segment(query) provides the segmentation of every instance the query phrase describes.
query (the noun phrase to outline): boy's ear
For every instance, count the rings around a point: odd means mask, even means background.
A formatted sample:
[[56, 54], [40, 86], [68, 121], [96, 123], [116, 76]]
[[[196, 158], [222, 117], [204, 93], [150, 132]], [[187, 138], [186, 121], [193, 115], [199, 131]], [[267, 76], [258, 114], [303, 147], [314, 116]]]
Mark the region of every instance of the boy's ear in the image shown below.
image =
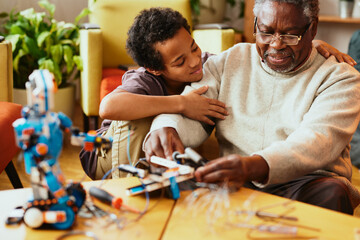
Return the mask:
[[159, 76], [161, 75], [161, 71], [157, 70], [153, 70], [148, 68], [146, 68], [147, 71], [154, 75]]

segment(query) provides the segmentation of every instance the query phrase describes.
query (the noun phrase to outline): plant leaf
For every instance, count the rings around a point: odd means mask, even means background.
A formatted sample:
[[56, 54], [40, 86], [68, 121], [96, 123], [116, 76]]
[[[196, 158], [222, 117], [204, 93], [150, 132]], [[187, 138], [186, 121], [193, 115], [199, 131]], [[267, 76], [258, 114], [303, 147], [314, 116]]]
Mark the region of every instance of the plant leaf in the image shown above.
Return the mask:
[[76, 15], [75, 21], [75, 25], [78, 25], [79, 21], [83, 18], [89, 15], [91, 12], [88, 8], [84, 8], [80, 13], [77, 17]]
[[22, 16], [26, 19], [32, 19], [32, 18], [35, 13], [34, 9], [32, 8], [28, 8], [30, 9], [26, 9], [22, 11], [19, 12], [20, 16]]
[[83, 70], [83, 64], [82, 60], [80, 56], [75, 55], [74, 57], [73, 55], [73, 59], [76, 65], [78, 70], [81, 71]]
[[[55, 61], [54, 65], [54, 69], [53, 73], [55, 77], [56, 82], [58, 87], [61, 87], [59, 86], [63, 83], [62, 79], [62, 76], [61, 71], [59, 66]], [[63, 82], [66, 83], [66, 81]]]
[[58, 64], [60, 64], [61, 60], [62, 60], [63, 52], [63, 48], [61, 44], [56, 44], [58, 45], [54, 45], [50, 47], [51, 56], [54, 62]]
[[200, 14], [200, 0], [190, 0], [190, 4], [193, 11], [194, 11], [195, 15], [199, 16]]
[[51, 59], [47, 59], [40, 62], [42, 63], [39, 63], [39, 68], [42, 69], [47, 69], [51, 72], [55, 71], [54, 70], [54, 64], [52, 60]]
[[27, 54], [26, 52], [21, 49], [20, 49], [18, 53], [14, 58], [13, 63], [13, 67], [16, 72], [18, 72], [19, 66], [19, 64], [20, 58]]
[[51, 19], [54, 17], [54, 13], [56, 8], [54, 4], [51, 3], [47, 0], [40, 0], [38, 3], [38, 5], [44, 9], [45, 9], [49, 12]]
[[54, 74], [55, 80], [55, 81], [57, 84], [58, 87], [61, 84], [62, 80], [61, 71], [60, 73], [59, 65], [55, 63], [52, 59], [45, 59], [47, 60], [43, 60], [40, 64], [39, 62], [39, 68], [42, 69], [47, 69]]
[[0, 14], [0, 18], [5, 18], [9, 16], [10, 15], [6, 12], [1, 12]]
[[66, 69], [68, 74], [73, 71], [74, 65], [73, 56], [73, 52], [70, 46], [65, 45], [63, 46], [64, 54], [64, 60], [66, 63], [67, 69]]
[[15, 35], [8, 35], [4, 38], [7, 40], [11, 42], [12, 46], [12, 52], [14, 52], [20, 39], [21, 35], [17, 34], [13, 34]]
[[46, 39], [46, 38], [50, 36], [50, 32], [48, 31], [43, 31], [43, 33], [42, 31], [38, 37], [37, 36], [37, 41], [38, 47], [41, 47]]
[[62, 39], [64, 40], [60, 40], [59, 43], [63, 45], [68, 45], [75, 46], [75, 44], [73, 40], [67, 39]]
[[25, 43], [28, 49], [28, 52], [33, 56], [35, 57], [33, 58], [40, 58], [41, 54], [40, 50], [35, 40], [34, 39], [29, 37], [25, 35], [24, 40]]
[[24, 34], [24, 32], [21, 27], [17, 24], [12, 24], [14, 25], [11, 25], [9, 33], [12, 34], [22, 34], [20, 35]]

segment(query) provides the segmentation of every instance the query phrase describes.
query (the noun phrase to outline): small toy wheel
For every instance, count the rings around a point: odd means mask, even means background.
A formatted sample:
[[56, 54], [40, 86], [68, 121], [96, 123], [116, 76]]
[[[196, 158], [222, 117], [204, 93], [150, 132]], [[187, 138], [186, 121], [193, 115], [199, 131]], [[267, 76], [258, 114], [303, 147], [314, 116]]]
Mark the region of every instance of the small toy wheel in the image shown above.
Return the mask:
[[176, 156], [180, 155], [181, 154], [177, 151], [176, 151], [174, 152], [173, 152], [172, 156], [173, 160], [177, 162], [181, 161], [181, 159]]
[[31, 207], [27, 209], [26, 209], [23, 220], [26, 225], [31, 228], [37, 228], [41, 227], [44, 221], [42, 211], [39, 209], [35, 207]]

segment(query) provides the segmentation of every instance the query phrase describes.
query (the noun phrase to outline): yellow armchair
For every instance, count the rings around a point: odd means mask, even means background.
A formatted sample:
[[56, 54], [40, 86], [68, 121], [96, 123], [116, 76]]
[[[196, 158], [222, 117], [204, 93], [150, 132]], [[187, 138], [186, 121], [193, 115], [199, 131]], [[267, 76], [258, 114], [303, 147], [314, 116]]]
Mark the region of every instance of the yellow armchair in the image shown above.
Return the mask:
[[13, 94], [13, 75], [12, 54], [12, 50], [11, 43], [7, 41], [4, 41], [4, 37], [0, 35], [0, 117], [0, 133], [1, 131], [0, 140], [0, 151], [2, 154], [0, 161], [0, 174], [5, 170], [8, 177], [14, 188], [22, 188], [23, 186], [12, 161], [12, 160], [19, 151], [20, 149], [16, 146], [14, 132], [12, 125], [12, 122], [21, 117], [21, 112], [22, 106], [18, 104], [12, 103], [13, 99], [12, 92]]
[[13, 95], [12, 97], [13, 89], [13, 81], [12, 54], [12, 50], [11, 43], [9, 42], [4, 40], [4, 37], [0, 36], [0, 101], [12, 102], [13, 100]]
[[[128, 30], [132, 24], [134, 19], [141, 10], [152, 7], [169, 7], [178, 11], [186, 18], [191, 26], [191, 10], [189, 0], [96, 0], [98, 1], [89, 0], [88, 5], [91, 12], [89, 16], [90, 23], [83, 26], [85, 26], [80, 32], [80, 54], [83, 61], [83, 70], [81, 74], [81, 94], [80, 101], [84, 115], [84, 130], [95, 129], [98, 127], [99, 104], [101, 100], [100, 91], [101, 82], [104, 75], [103, 69], [117, 68], [121, 65], [134, 65], [133, 61], [127, 53], [125, 48]], [[223, 47], [212, 49], [209, 45], [209, 39], [207, 35], [207, 46], [199, 46], [204, 51], [217, 53], [228, 48], [234, 44], [234, 31], [231, 29], [217, 29], [217, 33], [213, 34], [211, 39], [218, 45], [223, 43]], [[205, 34], [207, 30], [200, 30], [199, 34], [195, 35], [195, 42], [202, 38], [202, 33]]]

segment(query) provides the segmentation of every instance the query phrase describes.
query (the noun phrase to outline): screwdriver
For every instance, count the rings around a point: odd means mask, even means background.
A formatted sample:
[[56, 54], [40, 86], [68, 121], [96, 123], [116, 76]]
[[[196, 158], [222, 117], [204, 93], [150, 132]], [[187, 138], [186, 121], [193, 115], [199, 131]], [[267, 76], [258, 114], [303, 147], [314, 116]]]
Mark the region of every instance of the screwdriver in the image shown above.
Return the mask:
[[136, 213], [140, 213], [140, 211], [132, 207], [125, 205], [121, 197], [116, 197], [112, 195], [106, 191], [100, 188], [96, 187], [92, 186], [94, 187], [90, 187], [89, 191], [90, 195], [91, 196], [106, 204], [111, 206], [115, 208], [120, 210], [122, 207], [127, 210]]

